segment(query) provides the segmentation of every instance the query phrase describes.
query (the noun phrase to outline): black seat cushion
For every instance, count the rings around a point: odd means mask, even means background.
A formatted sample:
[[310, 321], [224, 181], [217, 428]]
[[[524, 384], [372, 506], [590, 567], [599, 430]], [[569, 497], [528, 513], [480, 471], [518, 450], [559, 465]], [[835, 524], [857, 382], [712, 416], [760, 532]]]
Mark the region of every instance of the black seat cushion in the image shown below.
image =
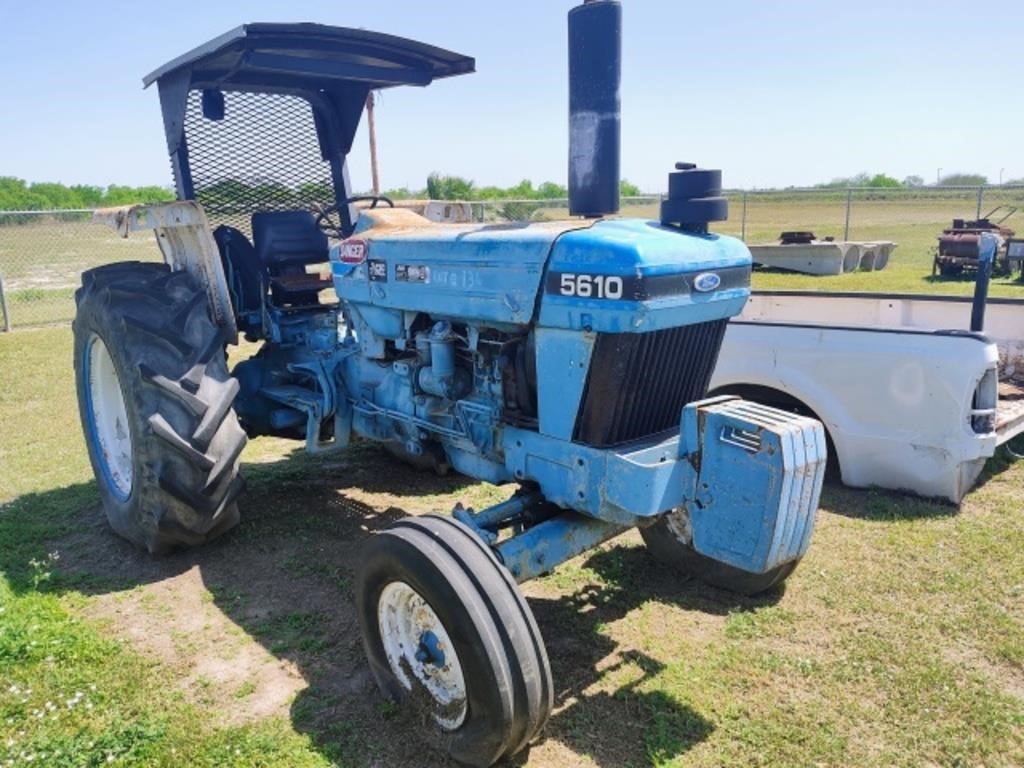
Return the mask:
[[240, 230], [222, 224], [214, 230], [213, 237], [218, 247], [237, 313], [260, 311], [267, 284], [267, 270], [256, 254], [255, 249], [248, 239]]
[[321, 263], [328, 261], [328, 241], [326, 235], [317, 227], [315, 217], [309, 211], [285, 211], [281, 212], [262, 212], [253, 214], [251, 221], [256, 254], [272, 275], [282, 272], [294, 272], [286, 268]]

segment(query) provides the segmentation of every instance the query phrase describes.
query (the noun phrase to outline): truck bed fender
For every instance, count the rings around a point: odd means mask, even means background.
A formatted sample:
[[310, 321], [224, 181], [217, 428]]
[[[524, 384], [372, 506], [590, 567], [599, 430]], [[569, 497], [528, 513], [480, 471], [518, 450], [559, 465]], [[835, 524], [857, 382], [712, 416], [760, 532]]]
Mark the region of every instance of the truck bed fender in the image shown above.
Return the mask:
[[[732, 394], [781, 409], [793, 411], [821, 421], [825, 428], [828, 444], [830, 468], [842, 469], [845, 447], [842, 440], [842, 425], [850, 419], [840, 400], [823, 391], [817, 383], [792, 371], [787, 371], [787, 378], [753, 375], [715, 377], [709, 395]], [[836, 440], [837, 433], [840, 439]]]

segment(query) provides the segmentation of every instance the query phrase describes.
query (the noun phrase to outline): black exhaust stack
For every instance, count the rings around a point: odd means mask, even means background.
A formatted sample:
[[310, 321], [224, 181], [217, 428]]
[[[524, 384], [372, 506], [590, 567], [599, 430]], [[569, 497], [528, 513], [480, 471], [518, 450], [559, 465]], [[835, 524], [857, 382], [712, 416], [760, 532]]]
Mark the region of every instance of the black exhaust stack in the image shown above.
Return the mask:
[[583, 4], [572, 9], [568, 16], [570, 136], [569, 141], [569, 207], [571, 215], [593, 217], [616, 213], [619, 209], [621, 109], [620, 105], [622, 8], [617, 0], [586, 0]]

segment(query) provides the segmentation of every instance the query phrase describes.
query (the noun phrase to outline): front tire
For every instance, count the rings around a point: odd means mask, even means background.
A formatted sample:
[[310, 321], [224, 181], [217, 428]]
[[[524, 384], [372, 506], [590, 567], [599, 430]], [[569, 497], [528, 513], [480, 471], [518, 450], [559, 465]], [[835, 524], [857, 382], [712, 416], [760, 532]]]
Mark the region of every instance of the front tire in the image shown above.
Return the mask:
[[227, 372], [222, 331], [209, 316], [205, 291], [187, 272], [171, 272], [166, 265], [133, 262], [114, 264], [87, 271], [76, 295], [77, 310], [74, 326], [75, 369], [80, 415], [104, 510], [113, 530], [154, 555], [208, 542], [236, 525], [240, 516], [235, 501], [243, 486], [237, 464], [246, 439], [231, 407], [239, 387]]
[[798, 560], [787, 562], [761, 574], [751, 573], [700, 554], [693, 548], [688, 516], [685, 510], [679, 509], [663, 515], [653, 525], [640, 529], [641, 535], [649, 551], [660, 562], [689, 577], [697, 579], [712, 586], [741, 595], [752, 596], [768, 591], [781, 585], [797, 567]]
[[541, 730], [554, 704], [549, 662], [536, 622], [515, 582], [489, 549], [464, 525], [448, 518], [426, 516], [401, 520], [370, 539], [364, 547], [356, 588], [356, 601], [364, 645], [372, 672], [383, 693], [394, 701], [423, 701], [453, 759], [468, 766], [487, 766], [522, 749]]

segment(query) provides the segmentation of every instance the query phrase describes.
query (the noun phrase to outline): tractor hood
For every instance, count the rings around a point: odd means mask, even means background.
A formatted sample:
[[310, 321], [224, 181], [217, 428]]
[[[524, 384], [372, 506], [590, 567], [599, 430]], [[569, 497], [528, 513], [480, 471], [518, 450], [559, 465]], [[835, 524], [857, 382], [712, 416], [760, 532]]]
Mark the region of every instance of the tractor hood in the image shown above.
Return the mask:
[[380, 309], [419, 311], [456, 320], [484, 320], [499, 325], [526, 325], [539, 315], [539, 326], [614, 333], [638, 333], [728, 317], [740, 312], [749, 294], [751, 258], [745, 244], [731, 237], [688, 233], [654, 222], [630, 219], [574, 220], [547, 222], [456, 225], [433, 223], [406, 209], [363, 211], [354, 235], [332, 250], [332, 267], [338, 296], [356, 304]]

